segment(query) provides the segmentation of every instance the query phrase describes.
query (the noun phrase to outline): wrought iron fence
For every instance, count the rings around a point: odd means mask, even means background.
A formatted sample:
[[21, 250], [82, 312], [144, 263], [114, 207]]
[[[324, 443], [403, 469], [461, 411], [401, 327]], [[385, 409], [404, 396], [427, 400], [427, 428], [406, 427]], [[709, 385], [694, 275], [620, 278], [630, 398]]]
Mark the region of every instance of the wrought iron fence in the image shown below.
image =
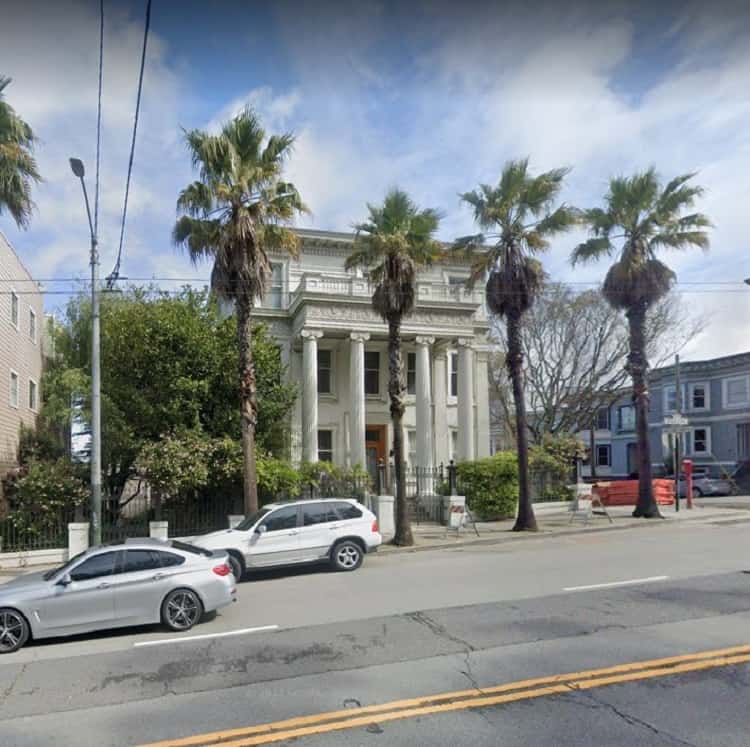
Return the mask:
[[41, 515], [32, 527], [25, 521], [20, 521], [20, 516], [14, 516], [12, 512], [5, 518], [0, 520], [0, 552], [22, 552], [66, 547], [68, 542], [68, 523], [74, 520], [74, 510], [63, 510]]
[[346, 498], [355, 499], [364, 503], [373, 489], [372, 481], [369, 475], [346, 476], [341, 478], [331, 475], [323, 474], [315, 481], [309, 483], [303, 487], [300, 497], [304, 499], [327, 498]]
[[169, 522], [168, 530], [170, 537], [188, 537], [228, 528], [228, 516], [236, 512], [237, 502], [234, 496], [221, 495], [199, 500], [168, 504], [162, 508], [162, 519]]

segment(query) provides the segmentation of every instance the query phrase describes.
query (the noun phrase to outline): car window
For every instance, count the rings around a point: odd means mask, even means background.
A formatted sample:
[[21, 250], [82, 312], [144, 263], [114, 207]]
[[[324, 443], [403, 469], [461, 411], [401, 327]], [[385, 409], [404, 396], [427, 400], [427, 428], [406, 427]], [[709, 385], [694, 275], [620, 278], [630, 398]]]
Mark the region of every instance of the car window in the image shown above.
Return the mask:
[[345, 502], [335, 503], [335, 509], [342, 520], [361, 518], [363, 514], [361, 510], [351, 503]]
[[121, 572], [127, 573], [145, 571], [161, 568], [161, 563], [156, 551], [141, 549], [135, 550], [126, 550]]
[[262, 522], [268, 532], [291, 529], [296, 527], [297, 523], [297, 506], [289, 506], [272, 511]]
[[73, 569], [70, 575], [72, 581], [83, 581], [113, 575], [116, 552], [107, 552], [92, 556]]
[[160, 551], [156, 554], [159, 556], [161, 567], [173, 567], [181, 565], [185, 562], [185, 558], [174, 553]]
[[303, 525], [307, 526], [336, 521], [340, 519], [335, 510], [335, 504], [325, 503], [312, 503], [303, 507]]
[[246, 518], [235, 527], [237, 530], [244, 531], [250, 530], [262, 517], [268, 514], [271, 509], [264, 507], [255, 512]]

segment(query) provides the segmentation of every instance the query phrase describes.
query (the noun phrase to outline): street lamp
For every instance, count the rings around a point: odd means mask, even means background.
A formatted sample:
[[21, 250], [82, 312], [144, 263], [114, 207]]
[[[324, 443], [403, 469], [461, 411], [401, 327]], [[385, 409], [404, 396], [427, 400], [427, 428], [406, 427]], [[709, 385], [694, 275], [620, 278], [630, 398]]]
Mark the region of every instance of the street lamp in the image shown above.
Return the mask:
[[79, 158], [69, 158], [72, 173], [80, 179], [84, 197], [90, 231], [90, 251], [92, 307], [92, 344], [91, 361], [92, 383], [92, 417], [91, 428], [92, 438], [91, 461], [91, 493], [90, 502], [91, 524], [90, 537], [92, 546], [101, 544], [101, 509], [102, 505], [101, 484], [101, 404], [100, 381], [100, 320], [99, 297], [99, 264], [96, 232], [92, 220], [89, 202], [84, 178], [85, 174], [84, 164]]

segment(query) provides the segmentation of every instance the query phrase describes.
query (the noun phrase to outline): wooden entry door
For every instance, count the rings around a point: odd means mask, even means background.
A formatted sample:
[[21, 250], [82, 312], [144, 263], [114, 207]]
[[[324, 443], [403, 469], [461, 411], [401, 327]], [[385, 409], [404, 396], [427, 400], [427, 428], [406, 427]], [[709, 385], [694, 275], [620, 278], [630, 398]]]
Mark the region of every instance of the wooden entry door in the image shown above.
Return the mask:
[[367, 470], [373, 482], [373, 486], [377, 489], [377, 481], [378, 477], [377, 468], [381, 459], [387, 465], [386, 452], [387, 425], [366, 425], [365, 432], [366, 462]]

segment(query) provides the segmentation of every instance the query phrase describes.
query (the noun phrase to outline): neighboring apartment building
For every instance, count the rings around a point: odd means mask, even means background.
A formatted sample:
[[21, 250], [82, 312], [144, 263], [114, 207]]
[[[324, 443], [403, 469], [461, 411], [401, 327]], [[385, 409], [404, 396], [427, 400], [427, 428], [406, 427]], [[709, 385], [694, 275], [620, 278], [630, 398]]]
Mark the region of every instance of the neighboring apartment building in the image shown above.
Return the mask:
[[[256, 310], [256, 318], [266, 324], [280, 346], [291, 380], [299, 384], [301, 394], [292, 413], [292, 457], [295, 462], [327, 460], [343, 466], [361, 464], [373, 474], [379, 459], [388, 460], [392, 439], [388, 392], [387, 326], [372, 309], [370, 285], [362, 271], [346, 271], [343, 265], [352, 248], [353, 234], [300, 230], [301, 248], [299, 259], [272, 254], [273, 282], [262, 307]], [[416, 309], [403, 323], [402, 336], [407, 385], [406, 411], [404, 419], [404, 452], [410, 466], [433, 467], [452, 459], [465, 460], [487, 456], [490, 449], [487, 323], [483, 290], [467, 291], [463, 286], [469, 274], [469, 266], [453, 260], [424, 270], [418, 278]]]
[[[680, 366], [682, 414], [689, 420], [689, 431], [681, 436], [681, 454], [692, 459], [697, 467], [707, 469], [710, 473], [732, 472], [741, 464], [750, 460], [750, 352], [702, 361], [683, 362]], [[624, 477], [637, 472], [637, 446], [635, 434], [635, 415], [629, 392], [624, 393], [612, 407], [600, 409], [595, 433], [596, 453], [596, 471], [598, 476]], [[672, 440], [663, 422], [666, 416], [675, 415], [677, 403], [674, 365], [654, 370], [650, 373], [650, 414], [649, 418], [651, 459], [655, 474], [663, 473], [673, 452]], [[588, 445], [588, 432], [579, 434]], [[583, 474], [590, 474], [587, 466]]]
[[17, 454], [20, 425], [33, 426], [41, 403], [41, 388], [44, 323], [42, 294], [39, 287], [25, 268], [4, 235], [0, 231], [0, 381], [3, 385], [0, 389], [0, 476], [17, 464]]

